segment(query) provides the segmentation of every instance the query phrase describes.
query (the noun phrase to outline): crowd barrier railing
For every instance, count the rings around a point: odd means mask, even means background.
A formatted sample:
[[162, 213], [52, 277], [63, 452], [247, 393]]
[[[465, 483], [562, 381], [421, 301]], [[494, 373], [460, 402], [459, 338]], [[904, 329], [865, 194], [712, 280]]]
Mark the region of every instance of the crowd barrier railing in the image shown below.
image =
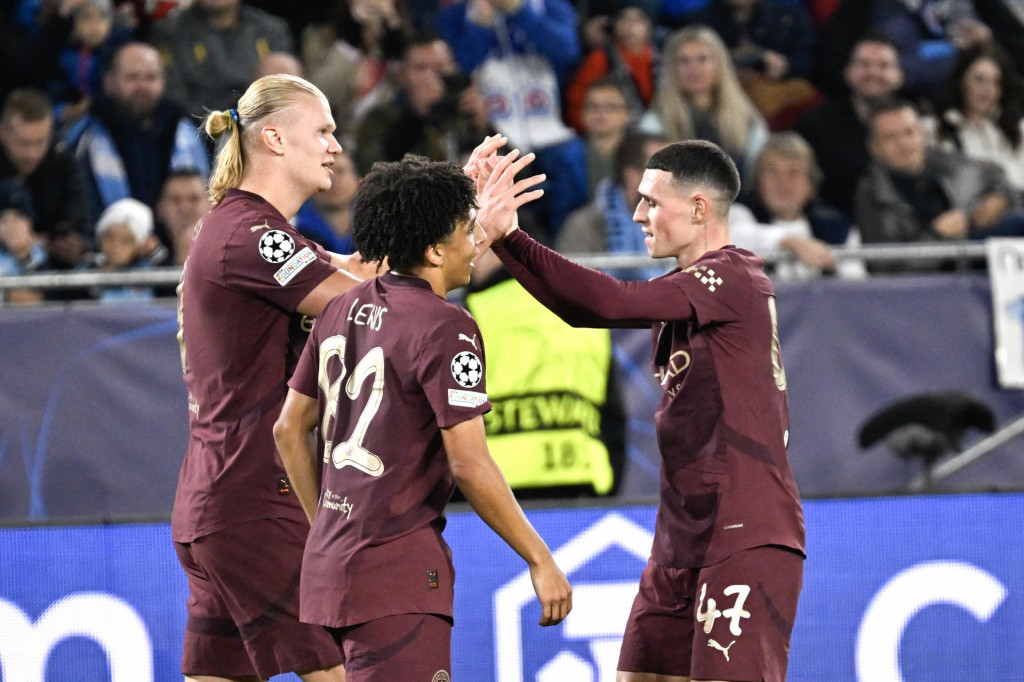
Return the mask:
[[[157, 286], [176, 285], [180, 279], [181, 268], [173, 266], [115, 272], [68, 271], [48, 271], [17, 276], [0, 277], [0, 291], [24, 288], [49, 289], [119, 286]], [[985, 245], [981, 242], [960, 241], [922, 244], [892, 244], [834, 248], [836, 260], [858, 260], [869, 263], [903, 261], [932, 261], [939, 259], [965, 264], [985, 258]], [[570, 259], [589, 267], [612, 270], [649, 267], [652, 261], [648, 256], [627, 254], [566, 254]], [[777, 251], [763, 254], [766, 264], [792, 261], [795, 257], [789, 251]], [[672, 259], [658, 259], [668, 270], [673, 264]]]

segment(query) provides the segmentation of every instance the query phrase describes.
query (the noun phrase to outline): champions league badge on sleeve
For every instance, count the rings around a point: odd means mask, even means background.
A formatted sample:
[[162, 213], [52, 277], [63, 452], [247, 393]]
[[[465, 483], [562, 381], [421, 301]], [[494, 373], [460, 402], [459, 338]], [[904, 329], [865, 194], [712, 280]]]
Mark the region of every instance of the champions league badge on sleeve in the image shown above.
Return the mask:
[[448, 389], [448, 401], [451, 405], [467, 407], [476, 407], [486, 402], [487, 398], [486, 393], [468, 390], [478, 385], [483, 378], [483, 365], [478, 356], [470, 351], [461, 351], [454, 356], [451, 363], [451, 370], [453, 378], [462, 389]]
[[469, 351], [463, 351], [456, 354], [453, 358], [451, 364], [451, 370], [453, 377], [458, 384], [464, 388], [471, 388], [479, 384], [483, 376], [483, 366], [477, 355]]
[[270, 263], [275, 264], [282, 263], [292, 256], [295, 250], [296, 245], [294, 240], [290, 235], [283, 231], [279, 230], [272, 230], [261, 235], [258, 244], [258, 249], [262, 258]]

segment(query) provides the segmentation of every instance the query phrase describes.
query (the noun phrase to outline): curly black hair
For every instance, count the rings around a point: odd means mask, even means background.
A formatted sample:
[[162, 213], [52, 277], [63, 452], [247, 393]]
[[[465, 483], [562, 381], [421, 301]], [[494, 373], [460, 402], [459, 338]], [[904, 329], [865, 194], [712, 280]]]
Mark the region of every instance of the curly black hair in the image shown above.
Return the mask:
[[476, 205], [474, 184], [458, 165], [451, 162], [434, 162], [420, 156], [408, 154], [400, 162], [377, 162], [362, 180], [353, 202], [353, 243], [365, 261], [380, 262], [387, 258], [392, 269], [401, 272], [421, 264], [427, 247], [444, 241], [454, 230], [457, 224], [468, 219]]

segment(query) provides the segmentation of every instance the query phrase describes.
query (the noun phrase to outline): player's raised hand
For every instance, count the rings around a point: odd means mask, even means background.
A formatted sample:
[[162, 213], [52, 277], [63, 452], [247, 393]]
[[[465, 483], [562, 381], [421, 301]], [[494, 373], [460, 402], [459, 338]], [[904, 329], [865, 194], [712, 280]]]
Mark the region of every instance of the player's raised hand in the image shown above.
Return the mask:
[[498, 149], [507, 143], [507, 138], [499, 134], [492, 136], [486, 136], [482, 142], [473, 150], [463, 168], [463, 172], [476, 182], [478, 180], [480, 173], [482, 167], [479, 162], [494, 157]]
[[538, 624], [542, 626], [549, 626], [556, 625], [562, 621], [572, 609], [572, 589], [565, 575], [554, 562], [553, 558], [549, 557], [547, 561], [530, 567], [530, 574], [534, 589], [542, 606], [542, 614]]
[[540, 198], [544, 194], [542, 189], [528, 190], [546, 180], [545, 174], [535, 175], [516, 182], [514, 177], [531, 163], [536, 156], [532, 153], [521, 157], [518, 149], [502, 157], [497, 157], [496, 163], [489, 159], [484, 161], [481, 165], [490, 169], [486, 181], [477, 193], [478, 209], [476, 219], [485, 232], [489, 242], [499, 242], [511, 231], [519, 227], [516, 212], [522, 205]]

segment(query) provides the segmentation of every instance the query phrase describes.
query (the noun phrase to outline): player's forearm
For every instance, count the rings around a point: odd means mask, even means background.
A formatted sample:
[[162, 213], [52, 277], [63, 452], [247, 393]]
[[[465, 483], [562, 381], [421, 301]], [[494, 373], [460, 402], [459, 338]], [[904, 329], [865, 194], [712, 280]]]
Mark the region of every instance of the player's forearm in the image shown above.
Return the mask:
[[511, 491], [505, 478], [489, 454], [485, 453], [471, 460], [452, 467], [453, 475], [459, 488], [481, 519], [530, 565], [534, 567], [552, 559], [550, 552], [543, 540], [529, 522]]
[[598, 271], [577, 264], [554, 251], [538, 243], [519, 231], [514, 231], [501, 244], [494, 247], [495, 252], [513, 275], [539, 301], [572, 326], [609, 327], [647, 327], [655, 320], [665, 319], [665, 299], [652, 290], [662, 286], [649, 282], [624, 282]]
[[319, 486], [315, 455], [310, 443], [309, 434], [301, 434], [296, 430], [291, 430], [277, 425], [274, 431], [275, 441], [292, 488], [311, 524], [317, 509]]

